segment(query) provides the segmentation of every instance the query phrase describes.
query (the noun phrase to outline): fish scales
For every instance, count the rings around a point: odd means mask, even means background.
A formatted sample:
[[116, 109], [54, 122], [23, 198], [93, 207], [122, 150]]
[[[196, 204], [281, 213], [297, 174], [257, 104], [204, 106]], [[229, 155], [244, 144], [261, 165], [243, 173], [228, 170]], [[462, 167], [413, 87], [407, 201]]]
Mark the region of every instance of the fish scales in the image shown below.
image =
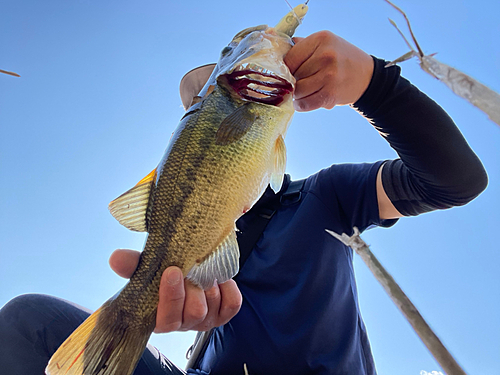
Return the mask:
[[[266, 177], [262, 172], [270, 169], [269, 165], [274, 145], [272, 139], [277, 137], [276, 130], [264, 124], [265, 116], [253, 124], [251, 130], [238, 142], [228, 146], [215, 145], [215, 137], [219, 124], [241, 104], [233, 101], [223, 89], [216, 89], [212, 96], [202, 103], [199, 110], [183, 119], [171, 142], [160, 165], [154, 194], [149, 233], [139, 266], [126, 287], [119, 296], [126, 301], [135, 301], [132, 305], [123, 308], [130, 311], [140, 306], [145, 316], [149, 315], [157, 306], [159, 285], [163, 270], [169, 266], [176, 265], [182, 269], [185, 275], [194, 262], [200, 263], [215, 249], [234, 227], [234, 222], [242, 213], [241, 208], [257, 199], [263, 187], [258, 185]], [[269, 117], [280, 115], [281, 109], [276, 107], [271, 110], [258, 103], [251, 103], [261, 112]], [[248, 189], [257, 184], [257, 189]], [[147, 305], [150, 309], [143, 309]], [[134, 303], [138, 299], [140, 303]]]

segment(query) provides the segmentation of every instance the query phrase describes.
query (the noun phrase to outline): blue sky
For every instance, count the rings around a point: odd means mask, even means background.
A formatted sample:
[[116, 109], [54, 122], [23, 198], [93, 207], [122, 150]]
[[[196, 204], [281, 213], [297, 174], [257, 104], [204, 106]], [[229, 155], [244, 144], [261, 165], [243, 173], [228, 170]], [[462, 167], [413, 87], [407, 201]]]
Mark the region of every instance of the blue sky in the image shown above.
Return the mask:
[[[125, 283], [108, 268], [108, 257], [115, 248], [142, 249], [145, 235], [128, 231], [111, 218], [107, 204], [155, 168], [182, 113], [177, 87], [184, 73], [196, 66], [216, 61], [220, 51], [240, 29], [260, 24], [275, 24], [289, 10], [283, 0], [243, 2], [217, 1], [196, 2], [192, 1], [19, 1], [3, 1], [0, 14], [0, 69], [16, 71], [22, 78], [0, 75], [0, 306], [18, 294], [33, 292], [57, 295], [95, 310]], [[496, 227], [500, 222], [500, 127], [435, 79], [422, 72], [415, 60], [403, 63], [403, 74], [449, 112], [485, 165], [490, 177], [488, 189], [477, 199], [465, 207], [403, 219], [392, 229], [373, 229], [363, 236], [382, 263], [386, 266], [467, 372], [478, 374], [497, 374], [499, 366], [500, 255]], [[495, 1], [399, 0], [397, 4], [407, 12], [419, 42], [426, 53], [438, 52], [436, 58], [480, 80], [500, 92], [499, 3]], [[298, 180], [334, 163], [371, 161], [394, 158], [395, 152], [362, 117], [347, 107], [296, 114], [287, 136], [288, 160], [287, 172]], [[355, 260], [360, 302], [379, 373], [393, 375], [438, 371], [439, 367], [360, 259]], [[327, 28], [373, 55], [391, 60], [407, 52], [407, 47], [386, 18], [391, 17], [405, 30], [402, 17], [382, 0], [325, 1], [311, 0], [309, 13], [296, 33], [302, 37]], [[152, 343], [181, 367], [185, 365], [184, 354], [193, 339], [193, 332], [153, 336]]]

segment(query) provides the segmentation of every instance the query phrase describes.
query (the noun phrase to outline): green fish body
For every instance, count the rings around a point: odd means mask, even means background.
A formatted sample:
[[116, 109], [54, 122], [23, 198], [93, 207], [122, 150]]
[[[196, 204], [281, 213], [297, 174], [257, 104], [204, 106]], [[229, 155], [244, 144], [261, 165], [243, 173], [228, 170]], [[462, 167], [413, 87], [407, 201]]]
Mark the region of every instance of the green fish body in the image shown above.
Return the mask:
[[285, 28], [288, 35], [275, 28], [260, 26], [244, 30], [236, 35], [228, 46], [222, 50], [221, 57], [204, 87], [191, 99], [191, 104], [179, 124], [158, 167], [131, 189], [110, 203], [110, 211], [117, 220], [131, 230], [148, 232], [148, 236], [137, 269], [124, 289], [88, 318], [61, 346], [51, 359], [46, 370], [46, 374], [127, 375], [132, 373], [155, 326], [161, 276], [168, 266], [179, 266], [187, 278], [204, 289], [210, 289], [217, 282], [222, 283], [233, 277], [238, 271], [239, 254], [235, 231], [235, 221], [257, 201], [269, 184], [277, 192], [281, 187], [286, 161], [284, 138], [293, 113], [292, 97], [295, 81], [282, 60], [293, 44], [290, 37], [298, 23], [291, 30], [289, 25]]

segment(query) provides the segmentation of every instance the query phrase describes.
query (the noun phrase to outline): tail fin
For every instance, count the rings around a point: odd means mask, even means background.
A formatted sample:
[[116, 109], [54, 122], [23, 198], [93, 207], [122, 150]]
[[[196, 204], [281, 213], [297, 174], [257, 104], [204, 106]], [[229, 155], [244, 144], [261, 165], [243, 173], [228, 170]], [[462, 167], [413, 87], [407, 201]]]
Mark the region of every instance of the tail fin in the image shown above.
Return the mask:
[[108, 301], [77, 328], [56, 351], [50, 360], [46, 369], [46, 375], [127, 375], [132, 374], [154, 328], [154, 319], [147, 324], [130, 324], [125, 321], [123, 311], [119, 311], [112, 302]]

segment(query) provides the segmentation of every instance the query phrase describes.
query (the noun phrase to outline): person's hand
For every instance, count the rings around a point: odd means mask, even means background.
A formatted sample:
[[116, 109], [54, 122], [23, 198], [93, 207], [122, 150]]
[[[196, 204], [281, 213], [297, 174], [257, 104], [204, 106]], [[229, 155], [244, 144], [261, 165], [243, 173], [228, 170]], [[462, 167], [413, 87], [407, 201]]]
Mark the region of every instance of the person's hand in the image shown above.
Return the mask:
[[297, 81], [294, 96], [294, 106], [297, 111], [309, 111], [320, 108], [330, 109], [337, 105], [344, 105], [351, 104], [357, 101], [368, 87], [373, 73], [374, 63], [371, 56], [343, 39], [328, 31], [321, 31], [304, 38], [294, 37], [295, 44], [285, 57], [285, 62]]
[[[175, 331], [185, 331], [189, 330], [206, 331], [226, 323], [239, 312], [242, 302], [242, 296], [235, 282], [231, 280], [213, 287], [209, 291], [204, 291], [190, 282], [184, 279], [181, 269], [177, 267], [169, 267], [164, 272], [161, 279], [155, 333], [165, 333]], [[109, 261], [111, 267], [120, 277], [130, 278], [137, 266], [139, 259], [140, 251], [118, 249], [112, 254]]]

